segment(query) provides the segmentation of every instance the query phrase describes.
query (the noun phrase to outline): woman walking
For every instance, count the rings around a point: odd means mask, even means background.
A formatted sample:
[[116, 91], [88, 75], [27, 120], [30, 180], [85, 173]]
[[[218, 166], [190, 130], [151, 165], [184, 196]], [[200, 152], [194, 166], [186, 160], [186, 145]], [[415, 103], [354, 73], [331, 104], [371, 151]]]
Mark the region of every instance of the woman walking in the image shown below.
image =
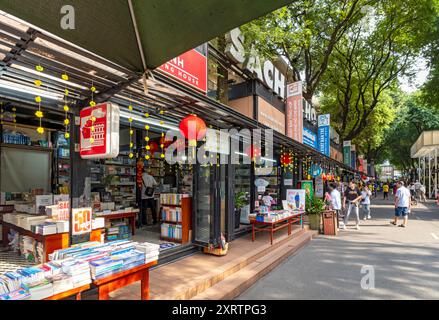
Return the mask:
[[363, 220], [371, 219], [371, 213], [370, 206], [371, 202], [370, 200], [372, 193], [368, 187], [366, 184], [361, 191], [362, 200], [361, 202], [362, 206], [362, 210], [364, 215]]

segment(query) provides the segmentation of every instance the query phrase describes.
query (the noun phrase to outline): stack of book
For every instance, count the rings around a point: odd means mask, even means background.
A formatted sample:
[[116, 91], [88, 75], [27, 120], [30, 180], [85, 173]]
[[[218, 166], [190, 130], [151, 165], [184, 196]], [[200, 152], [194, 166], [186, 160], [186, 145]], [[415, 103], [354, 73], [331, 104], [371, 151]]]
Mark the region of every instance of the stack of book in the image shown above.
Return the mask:
[[183, 198], [186, 198], [190, 196], [187, 194], [166, 194], [162, 193], [161, 195], [160, 193], [160, 203], [164, 205], [168, 204], [169, 205], [180, 205]]
[[124, 222], [120, 222], [115, 224], [108, 228], [106, 233], [107, 237], [107, 241], [112, 241], [125, 239], [129, 239], [131, 236], [130, 227]]
[[56, 234], [57, 232], [57, 224], [54, 222], [45, 222], [31, 227], [35, 230], [34, 233], [43, 235], [47, 235]]
[[118, 260], [114, 260], [109, 257], [104, 257], [104, 258], [96, 260], [91, 261], [90, 263], [91, 275], [93, 280], [99, 279], [113, 274], [121, 270], [123, 266], [123, 262], [122, 260], [116, 261]]
[[52, 282], [53, 286], [53, 291], [54, 295], [74, 289], [74, 285], [73, 280], [71, 276], [63, 273], [60, 273], [60, 274], [48, 277], [47, 279]]
[[24, 288], [20, 288], [17, 290], [6, 293], [0, 295], [0, 300], [30, 300], [31, 296], [29, 292], [25, 289]]
[[68, 259], [62, 263], [62, 269], [65, 274], [71, 276], [73, 285], [74, 288], [83, 286], [87, 284], [91, 283], [90, 270], [90, 266], [88, 262], [80, 260], [72, 259]]
[[159, 257], [160, 245], [156, 244], [148, 243], [142, 243], [144, 244], [140, 244], [136, 245], [136, 250], [137, 250], [145, 254], [145, 264], [158, 260]]
[[32, 300], [41, 300], [49, 297], [54, 295], [53, 286], [53, 285], [49, 280], [45, 279], [42, 279], [44, 280], [28, 283], [29, 284], [24, 284], [23, 287], [25, 289], [29, 292], [31, 301]]

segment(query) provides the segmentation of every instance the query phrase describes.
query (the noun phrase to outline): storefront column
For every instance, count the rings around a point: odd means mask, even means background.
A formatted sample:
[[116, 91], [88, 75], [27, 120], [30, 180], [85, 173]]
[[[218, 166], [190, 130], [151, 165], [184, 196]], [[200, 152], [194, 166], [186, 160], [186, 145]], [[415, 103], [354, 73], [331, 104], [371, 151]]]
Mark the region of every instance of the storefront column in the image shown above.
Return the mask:
[[[81, 158], [79, 152], [75, 152], [75, 145], [79, 147], [79, 133], [80, 135], [79, 123], [77, 126], [75, 119], [77, 116], [79, 119], [79, 112], [80, 108], [71, 108], [74, 109], [75, 113], [70, 115], [70, 121], [73, 125], [70, 126], [70, 137], [71, 141], [70, 146], [70, 159], [71, 173], [70, 186], [71, 184], [70, 193], [70, 198], [71, 208], [78, 208], [88, 206], [90, 205], [91, 197], [90, 168], [89, 161]], [[70, 213], [70, 243], [75, 244], [89, 241], [91, 234], [87, 234], [79, 236], [72, 236], [73, 222], [72, 210]]]

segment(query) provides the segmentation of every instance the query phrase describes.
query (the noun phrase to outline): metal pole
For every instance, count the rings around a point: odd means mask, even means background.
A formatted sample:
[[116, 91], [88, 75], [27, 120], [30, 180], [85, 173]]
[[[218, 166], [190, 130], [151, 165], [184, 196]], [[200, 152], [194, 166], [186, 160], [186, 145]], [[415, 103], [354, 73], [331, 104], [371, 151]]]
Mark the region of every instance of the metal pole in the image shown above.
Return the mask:
[[428, 178], [428, 189], [430, 199], [431, 197], [431, 156], [429, 153], [428, 158], [428, 173], [429, 171]]

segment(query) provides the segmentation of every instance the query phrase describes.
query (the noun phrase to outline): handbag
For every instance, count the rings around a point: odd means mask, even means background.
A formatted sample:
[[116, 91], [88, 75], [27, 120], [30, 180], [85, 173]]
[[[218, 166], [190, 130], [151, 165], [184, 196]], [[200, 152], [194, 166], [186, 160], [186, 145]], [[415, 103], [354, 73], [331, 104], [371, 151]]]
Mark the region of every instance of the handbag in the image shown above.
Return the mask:
[[154, 194], [154, 188], [152, 187], [147, 187], [142, 177], [143, 186], [144, 184], [145, 188], [145, 196], [150, 197], [152, 197]]

